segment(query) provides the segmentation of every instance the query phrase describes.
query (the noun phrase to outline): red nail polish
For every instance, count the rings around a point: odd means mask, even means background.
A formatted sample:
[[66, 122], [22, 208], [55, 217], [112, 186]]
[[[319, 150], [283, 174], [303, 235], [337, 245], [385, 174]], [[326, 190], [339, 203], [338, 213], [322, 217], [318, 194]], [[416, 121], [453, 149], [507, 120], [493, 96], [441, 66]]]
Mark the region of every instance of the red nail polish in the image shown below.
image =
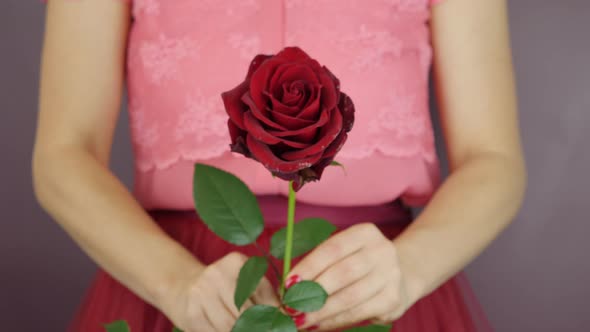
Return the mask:
[[319, 325], [313, 325], [307, 328], [307, 330], [311, 332], [317, 330], [319, 327]]
[[301, 314], [297, 316], [294, 316], [293, 319], [295, 324], [298, 328], [305, 324], [306, 319], [306, 315], [305, 314]]
[[291, 316], [297, 316], [301, 314], [298, 310], [291, 308], [287, 306], [284, 306], [285, 311]]
[[289, 277], [288, 277], [286, 281], [285, 282], [285, 287], [288, 288], [289, 288], [295, 284], [303, 280], [302, 279], [299, 275], [293, 275]]

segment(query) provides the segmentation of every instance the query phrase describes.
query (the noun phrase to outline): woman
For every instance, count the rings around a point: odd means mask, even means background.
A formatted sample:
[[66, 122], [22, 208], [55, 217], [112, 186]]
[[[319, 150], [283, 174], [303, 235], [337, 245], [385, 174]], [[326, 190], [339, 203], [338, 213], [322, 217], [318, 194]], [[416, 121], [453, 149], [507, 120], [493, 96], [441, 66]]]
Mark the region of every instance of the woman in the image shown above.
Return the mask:
[[[40, 110], [33, 164], [35, 189], [39, 202], [101, 268], [71, 328], [75, 331], [102, 331], [101, 325], [121, 318], [128, 321], [133, 331], [170, 331], [173, 324], [187, 332], [229, 331], [238, 314], [231, 302], [237, 273], [251, 250], [234, 248], [212, 235], [192, 211], [191, 180], [194, 161], [205, 162], [237, 174], [258, 194], [267, 222], [263, 243], [284, 220], [272, 212], [274, 207], [284, 207], [285, 185], [256, 163], [229, 153], [226, 120], [219, 95], [241, 81], [249, 61], [258, 53], [272, 54], [289, 45], [297, 45], [332, 69], [357, 106], [355, 129], [337, 159], [346, 166], [346, 175], [337, 168], [327, 169], [321, 181], [308, 185], [299, 192], [298, 215], [327, 216], [342, 229], [295, 265], [290, 280], [310, 279], [321, 283], [330, 295], [321, 311], [293, 317], [300, 330], [335, 330], [364, 321], [395, 322], [393, 331], [489, 331], [475, 303], [470, 303], [458, 273], [506, 227], [521, 205], [525, 184], [525, 169], [520, 145], [505, 1], [429, 0], [274, 1], [112, 0], [51, 0], [48, 5], [40, 91]], [[130, 119], [136, 167], [135, 189], [131, 194], [107, 168], [124, 82], [128, 87]], [[438, 184], [438, 167], [428, 109], [428, 72], [432, 59], [451, 174], [442, 184]], [[276, 303], [272, 284], [265, 279], [248, 303]], [[426, 206], [415, 221], [406, 206]]]

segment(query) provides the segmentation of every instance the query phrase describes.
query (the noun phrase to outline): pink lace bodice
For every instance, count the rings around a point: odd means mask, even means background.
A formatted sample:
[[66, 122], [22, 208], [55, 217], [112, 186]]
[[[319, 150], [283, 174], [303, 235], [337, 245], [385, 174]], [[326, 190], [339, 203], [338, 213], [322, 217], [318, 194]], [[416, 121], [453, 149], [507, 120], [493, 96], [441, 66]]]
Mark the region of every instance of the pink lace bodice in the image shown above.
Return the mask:
[[375, 204], [393, 200], [401, 196], [408, 204], [421, 205], [427, 201], [438, 184], [438, 165], [428, 107], [428, 74], [431, 61], [428, 22], [432, 0], [131, 0], [133, 19], [129, 38], [127, 76], [130, 122], [136, 169], [134, 193], [145, 207], [187, 209], [192, 207], [192, 175], [194, 162], [205, 162], [225, 169], [239, 176], [258, 194], [286, 194], [288, 184], [274, 177], [260, 165], [230, 151], [225, 114], [220, 94], [240, 83], [251, 60], [258, 53], [273, 54], [286, 46], [297, 45], [326, 66], [341, 79], [342, 88], [356, 104], [356, 122], [347, 142], [336, 158], [346, 168], [329, 167], [320, 182], [308, 184], [298, 194], [298, 200], [320, 204], [343, 205]]

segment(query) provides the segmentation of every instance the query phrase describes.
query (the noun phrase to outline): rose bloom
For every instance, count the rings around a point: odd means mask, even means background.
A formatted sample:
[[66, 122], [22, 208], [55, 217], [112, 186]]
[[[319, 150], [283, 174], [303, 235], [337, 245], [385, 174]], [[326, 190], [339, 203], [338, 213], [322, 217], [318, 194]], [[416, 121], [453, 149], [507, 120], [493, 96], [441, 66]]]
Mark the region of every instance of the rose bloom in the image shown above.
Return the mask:
[[354, 120], [354, 106], [352, 100], [340, 90], [340, 82], [330, 71], [297, 47], [289, 47], [274, 55], [257, 55], [252, 61], [245, 80], [233, 89], [221, 94], [229, 118], [228, 123], [231, 140], [231, 150], [259, 161], [276, 176], [282, 179], [294, 181], [293, 189], [298, 190], [307, 182], [320, 179], [324, 169], [330, 164], [347, 139], [347, 134], [352, 128]]

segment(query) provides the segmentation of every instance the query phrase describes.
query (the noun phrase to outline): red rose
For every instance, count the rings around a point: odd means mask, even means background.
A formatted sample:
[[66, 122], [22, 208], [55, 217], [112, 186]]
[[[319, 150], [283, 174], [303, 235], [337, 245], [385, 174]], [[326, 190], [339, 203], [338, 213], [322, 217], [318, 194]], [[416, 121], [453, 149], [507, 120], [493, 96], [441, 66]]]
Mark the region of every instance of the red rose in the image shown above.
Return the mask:
[[335, 155], [343, 145], [354, 122], [354, 106], [352, 100], [345, 94], [341, 92], [339, 80], [326, 68], [297, 47], [289, 47], [274, 56], [266, 55], [257, 55], [251, 63], [245, 81], [233, 89], [221, 94], [229, 118], [228, 123], [231, 140], [231, 150], [243, 154], [260, 162], [275, 175], [285, 180], [293, 180], [296, 191], [307, 182], [320, 179], [323, 171], [333, 160]]

